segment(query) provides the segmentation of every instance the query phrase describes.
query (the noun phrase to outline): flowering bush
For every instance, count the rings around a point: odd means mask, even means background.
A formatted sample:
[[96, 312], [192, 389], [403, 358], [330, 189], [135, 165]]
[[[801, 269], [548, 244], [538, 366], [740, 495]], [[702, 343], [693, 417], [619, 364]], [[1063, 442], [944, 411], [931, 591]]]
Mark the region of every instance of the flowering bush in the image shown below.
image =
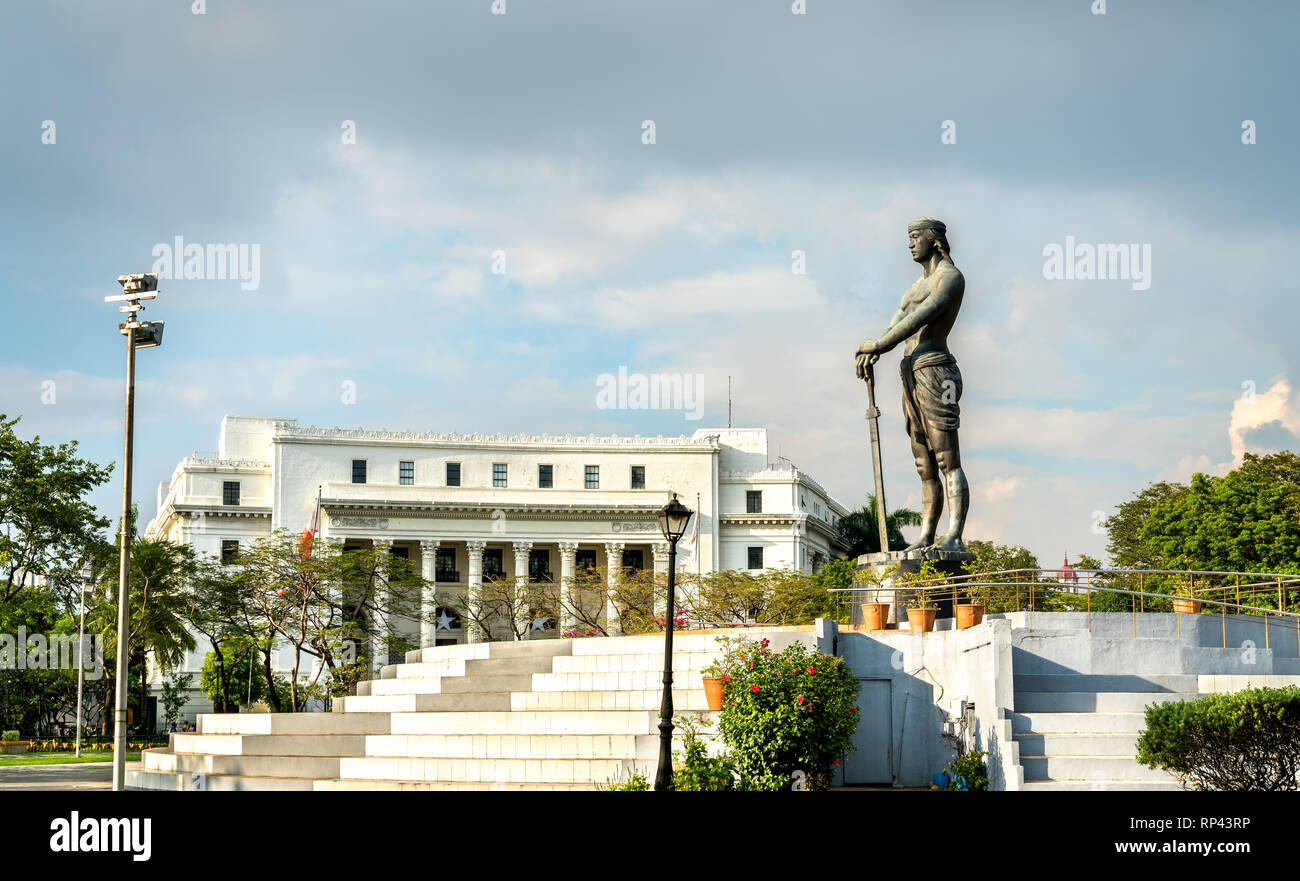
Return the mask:
[[604, 635], [603, 631], [597, 628], [580, 628], [574, 627], [574, 628], [563, 630], [561, 634], [562, 638], [570, 638], [568, 639], [595, 637]]
[[804, 644], [795, 644], [780, 652], [772, 652], [766, 639], [756, 642], [742, 639], [725, 641], [725, 654], [714, 668], [724, 681], [724, 699], [718, 727], [744, 788], [773, 791], [791, 789], [794, 771], [803, 770], [812, 790], [829, 787], [831, 770], [851, 748], [858, 721], [858, 680], [842, 658], [820, 655]]

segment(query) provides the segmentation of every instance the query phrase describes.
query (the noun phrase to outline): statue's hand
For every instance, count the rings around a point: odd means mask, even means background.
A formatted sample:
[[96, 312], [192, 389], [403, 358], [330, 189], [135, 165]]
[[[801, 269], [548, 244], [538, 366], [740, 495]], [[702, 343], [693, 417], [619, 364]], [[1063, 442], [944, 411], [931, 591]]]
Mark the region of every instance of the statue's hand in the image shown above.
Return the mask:
[[871, 338], [867, 338], [858, 347], [856, 354], [861, 355], [868, 355], [877, 353], [878, 349], [878, 344], [876, 340]]

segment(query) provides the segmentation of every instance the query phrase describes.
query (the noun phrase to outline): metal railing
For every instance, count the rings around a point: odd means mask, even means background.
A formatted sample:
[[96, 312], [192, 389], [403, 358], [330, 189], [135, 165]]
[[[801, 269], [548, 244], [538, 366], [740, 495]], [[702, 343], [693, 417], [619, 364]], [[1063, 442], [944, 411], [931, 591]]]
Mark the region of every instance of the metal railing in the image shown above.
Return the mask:
[[830, 590], [837, 595], [838, 620], [850, 622], [854, 605], [866, 602], [890, 602], [900, 619], [903, 607], [949, 602], [954, 606], [967, 603], [983, 604], [985, 614], [1025, 612], [1031, 629], [1035, 612], [1085, 612], [1091, 629], [1093, 613], [1130, 613], [1136, 639], [1139, 614], [1176, 612], [1176, 633], [1181, 637], [1182, 615], [1212, 615], [1220, 617], [1223, 645], [1226, 649], [1228, 620], [1263, 620], [1265, 648], [1270, 648], [1270, 626], [1296, 632], [1300, 647], [1300, 575], [1282, 573], [1136, 569], [1067, 570], [1022, 568], [941, 576], [925, 579], [897, 575], [887, 584], [864, 584]]

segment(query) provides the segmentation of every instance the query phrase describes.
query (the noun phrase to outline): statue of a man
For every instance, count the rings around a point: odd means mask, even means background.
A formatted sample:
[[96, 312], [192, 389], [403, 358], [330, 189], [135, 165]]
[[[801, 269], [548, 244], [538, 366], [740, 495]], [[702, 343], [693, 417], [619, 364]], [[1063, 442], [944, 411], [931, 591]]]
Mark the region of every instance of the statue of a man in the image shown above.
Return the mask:
[[[964, 550], [962, 534], [970, 497], [967, 481], [961, 466], [958, 439], [962, 378], [955, 359], [947, 346], [947, 338], [957, 316], [964, 292], [964, 278], [951, 260], [944, 222], [924, 216], [908, 223], [909, 244], [913, 260], [922, 265], [922, 276], [908, 288], [886, 331], [877, 339], [866, 339], [856, 350], [857, 376], [864, 379], [869, 365], [906, 340], [906, 349], [901, 364], [904, 416], [914, 458], [922, 483], [922, 533], [908, 549]], [[947, 532], [937, 543], [934, 536], [946, 489], [950, 510], [950, 524]]]

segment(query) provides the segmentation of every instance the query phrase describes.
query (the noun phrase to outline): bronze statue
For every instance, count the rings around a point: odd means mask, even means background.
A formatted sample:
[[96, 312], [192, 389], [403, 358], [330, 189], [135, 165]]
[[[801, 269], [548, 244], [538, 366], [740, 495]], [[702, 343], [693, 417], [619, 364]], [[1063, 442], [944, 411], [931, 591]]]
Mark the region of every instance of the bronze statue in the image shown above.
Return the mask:
[[[909, 245], [914, 261], [922, 265], [922, 276], [908, 288], [886, 331], [877, 339], [865, 339], [856, 352], [857, 377], [866, 379], [878, 357], [906, 340], [906, 351], [901, 363], [903, 413], [917, 469], [922, 481], [922, 534], [907, 550], [929, 549], [963, 551], [962, 533], [969, 503], [969, 489], [960, 461], [958, 434], [962, 378], [955, 359], [947, 346], [947, 337], [959, 312], [964, 290], [964, 278], [951, 259], [944, 222], [924, 216], [908, 223]], [[950, 510], [948, 533], [935, 542], [936, 524], [943, 507], [945, 488]]]

